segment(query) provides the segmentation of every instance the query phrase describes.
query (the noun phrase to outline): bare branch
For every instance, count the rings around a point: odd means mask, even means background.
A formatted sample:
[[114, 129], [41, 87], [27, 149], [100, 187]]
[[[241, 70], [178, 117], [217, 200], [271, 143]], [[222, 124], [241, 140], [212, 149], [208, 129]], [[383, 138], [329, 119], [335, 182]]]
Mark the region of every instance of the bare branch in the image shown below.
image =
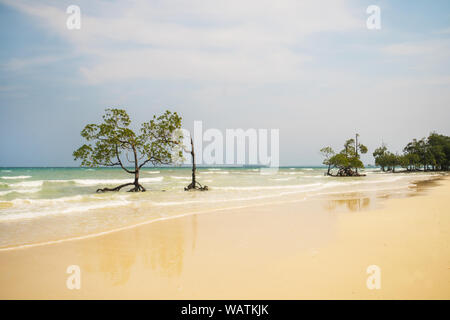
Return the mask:
[[115, 147], [116, 149], [116, 154], [118, 162], [118, 163], [121, 167], [122, 169], [131, 174], [137, 173], [135, 172], [137, 171], [132, 171], [124, 167], [122, 163], [120, 158], [117, 143]]

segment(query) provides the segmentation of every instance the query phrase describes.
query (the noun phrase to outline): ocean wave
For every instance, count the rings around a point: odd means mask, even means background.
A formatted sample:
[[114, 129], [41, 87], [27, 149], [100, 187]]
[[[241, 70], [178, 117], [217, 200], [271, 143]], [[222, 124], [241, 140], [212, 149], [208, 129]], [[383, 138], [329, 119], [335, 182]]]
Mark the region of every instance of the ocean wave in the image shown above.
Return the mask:
[[15, 199], [7, 201], [0, 201], [0, 203], [7, 203], [11, 204], [15, 207], [22, 208], [32, 205], [36, 207], [40, 207], [58, 204], [60, 203], [75, 202], [80, 202], [84, 200], [88, 200], [86, 196], [78, 195], [75, 196], [66, 197], [51, 199]]
[[[132, 178], [128, 179], [80, 179], [58, 180], [43, 180], [27, 181], [8, 184], [6, 186], [14, 188], [20, 187], [25, 188], [30, 188], [41, 187], [45, 184], [57, 184], [74, 183], [80, 186], [85, 186], [108, 185], [116, 185], [133, 182]], [[164, 177], [150, 177], [146, 178], [140, 178], [139, 181], [141, 183], [148, 183], [159, 182], [163, 181]], [[5, 184], [0, 183], [0, 185], [5, 185]]]
[[305, 173], [303, 172], [297, 171], [299, 172], [279, 172], [280, 174], [287, 175], [301, 175]]
[[140, 171], [147, 174], [158, 174], [161, 172], [159, 171]]
[[179, 180], [189, 180], [193, 179], [191, 177], [175, 176], [168, 176], [172, 179]]
[[206, 172], [199, 172], [201, 175], [206, 174], [228, 174], [231, 172], [227, 171], [208, 171]]
[[8, 173], [13, 171], [11, 170], [1, 170], [1, 172], [8, 172]]
[[254, 186], [238, 187], [234, 186], [222, 187], [214, 187], [215, 190], [222, 190], [243, 191], [245, 190], [250, 191], [266, 190], [287, 189], [303, 189], [314, 186], [324, 185], [325, 184], [317, 183], [313, 183], [313, 184], [291, 185], [282, 185], [266, 186], [268, 185], [262, 186]]
[[9, 185], [9, 186], [14, 188], [15, 187], [23, 187], [27, 188], [27, 187], [31, 188], [40, 187], [43, 185], [44, 181], [45, 180], [37, 180], [35, 181], [30, 181], [15, 183]]
[[12, 180], [21, 179], [27, 179], [32, 177], [30, 176], [2, 176], [1, 179], [10, 180], [8, 179]]
[[32, 189], [26, 189], [18, 190], [16, 189], [4, 191], [0, 191], [0, 196], [1, 196], [13, 193], [21, 193], [19, 194], [28, 193], [36, 193], [41, 191], [41, 189], [39, 188], [36, 188]]
[[5, 214], [0, 214], [0, 222], [16, 220], [32, 219], [34, 218], [52, 215], [58, 215], [72, 213], [80, 213], [85, 212], [90, 210], [101, 209], [111, 207], [125, 206], [130, 204], [130, 201], [124, 200], [116, 200], [112, 201], [111, 200], [107, 201], [103, 201], [99, 203], [79, 203], [75, 206], [54, 208], [56, 207], [37, 208], [33, 211], [13, 212]]
[[[61, 180], [64, 181], [74, 181], [76, 184], [84, 186], [110, 185], [118, 185], [126, 183], [133, 182], [132, 179], [75, 179], [73, 180]], [[156, 177], [152, 178], [140, 178], [139, 181], [140, 183], [144, 183], [159, 182], [163, 180], [163, 177]]]

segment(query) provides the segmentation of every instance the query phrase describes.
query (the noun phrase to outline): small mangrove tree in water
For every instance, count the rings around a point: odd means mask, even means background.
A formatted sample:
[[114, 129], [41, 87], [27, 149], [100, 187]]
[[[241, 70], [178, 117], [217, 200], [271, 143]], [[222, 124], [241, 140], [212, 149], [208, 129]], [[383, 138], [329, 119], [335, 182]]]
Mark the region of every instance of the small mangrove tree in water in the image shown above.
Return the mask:
[[196, 179], [196, 165], [195, 156], [194, 143], [191, 135], [190, 137], [190, 142], [191, 148], [190, 150], [186, 149], [185, 150], [185, 151], [190, 153], [191, 154], [192, 166], [192, 178], [191, 182], [188, 186], [183, 189], [186, 191], [197, 190], [202, 191], [206, 191], [208, 190], [208, 186], [204, 186], [199, 183]]
[[[356, 134], [356, 139], [349, 139], [345, 142], [344, 147], [339, 153], [335, 153], [335, 151], [330, 147], [323, 147], [320, 151], [324, 158], [323, 164], [328, 165], [327, 175], [334, 176], [363, 176], [362, 174], [358, 173], [358, 169], [365, 168], [362, 162], [359, 155], [367, 153], [368, 150], [366, 146], [358, 142], [358, 136], [360, 135]], [[333, 169], [337, 169], [337, 173], [333, 173]]]
[[[139, 182], [139, 175], [141, 168], [147, 164], [160, 165], [167, 165], [173, 162], [172, 156], [182, 142], [181, 137], [177, 138], [175, 132], [181, 129], [181, 117], [175, 112], [167, 111], [158, 117], [154, 116], [152, 120], [142, 124], [138, 133], [130, 128], [131, 120], [125, 110], [117, 109], [106, 109], [102, 124], [87, 124], [80, 134], [88, 142], [72, 153], [75, 160], [81, 160], [81, 166], [92, 167], [120, 167], [127, 173], [134, 175], [134, 181], [111, 188], [101, 188], [96, 192], [117, 191], [128, 186], [132, 186], [129, 192], [147, 191]], [[128, 161], [125, 163], [123, 157]], [[130, 167], [125, 165], [130, 163]]]

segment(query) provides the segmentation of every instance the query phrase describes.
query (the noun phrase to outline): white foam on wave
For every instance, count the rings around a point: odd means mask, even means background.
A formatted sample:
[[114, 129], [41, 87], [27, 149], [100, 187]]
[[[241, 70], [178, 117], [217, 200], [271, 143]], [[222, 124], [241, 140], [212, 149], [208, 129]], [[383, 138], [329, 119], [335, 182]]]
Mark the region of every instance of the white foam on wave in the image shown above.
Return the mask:
[[[45, 183], [70, 183], [72, 182], [78, 185], [83, 186], [111, 185], [129, 183], [133, 182], [132, 178], [128, 179], [84, 179], [62, 180], [43, 180], [27, 181], [10, 184], [8, 186], [15, 188], [16, 187], [32, 188], [37, 187], [41, 187]], [[146, 178], [140, 178], [139, 182], [143, 183], [147, 183], [158, 182], [163, 181], [164, 177], [150, 177]]]
[[191, 177], [175, 176], [170, 176], [171, 179], [180, 180], [189, 180], [193, 179]]
[[31, 178], [31, 176], [2, 176], [1, 178], [6, 180], [10, 180], [25, 179]]
[[255, 186], [237, 187], [233, 186], [225, 187], [214, 187], [214, 189], [218, 190], [222, 190], [243, 191], [245, 190], [250, 191], [267, 190], [286, 189], [304, 189], [310, 187], [322, 185], [321, 183], [313, 183], [313, 184], [291, 185], [282, 185], [266, 186], [268, 185], [262, 186]]
[[42, 190], [39, 188], [35, 188], [33, 189], [25, 189], [18, 190], [16, 189], [4, 191], [0, 191], [0, 196], [6, 195], [12, 193], [36, 193]]
[[[75, 179], [73, 180], [60, 180], [60, 182], [63, 182], [74, 181], [76, 184], [84, 186], [110, 185], [116, 185], [133, 182], [132, 179]], [[144, 183], [159, 182], [163, 180], [163, 177], [156, 177], [152, 178], [140, 178], [139, 181], [140, 183]]]
[[[14, 207], [20, 207], [22, 208], [27, 206], [34, 205], [35, 207], [39, 207], [53, 205], [60, 203], [74, 202], [79, 201], [83, 199], [83, 195], [75, 195], [77, 196], [66, 197], [51, 199], [16, 199], [8, 201], [0, 201], [0, 202], [5, 203], [9, 203], [13, 204]], [[99, 197], [96, 195], [94, 195], [90, 197]]]
[[18, 187], [33, 188], [40, 187], [42, 186], [44, 181], [42, 180], [38, 180], [34, 181], [30, 181], [22, 182], [11, 184], [10, 183], [10, 187]]
[[297, 171], [299, 172], [280, 172], [280, 174], [287, 175], [301, 175], [305, 173], [303, 172]]
[[159, 171], [141, 171], [147, 174], [158, 174], [161, 172]]
[[109, 200], [96, 203], [79, 203], [75, 206], [71, 206], [49, 207], [37, 208], [33, 211], [14, 212], [0, 215], [0, 222], [17, 220], [32, 219], [39, 217], [72, 213], [80, 213], [85, 212], [90, 210], [101, 209], [111, 207], [125, 206], [130, 204], [130, 201], [124, 200]]
[[200, 172], [200, 174], [228, 174], [231, 172], [227, 171], [209, 171], [205, 172]]
[[10, 170], [0, 170], [3, 172], [13, 172]]
[[271, 178], [271, 180], [278, 181], [287, 181], [295, 179], [296, 178], [290, 177], [286, 177], [288, 178]]

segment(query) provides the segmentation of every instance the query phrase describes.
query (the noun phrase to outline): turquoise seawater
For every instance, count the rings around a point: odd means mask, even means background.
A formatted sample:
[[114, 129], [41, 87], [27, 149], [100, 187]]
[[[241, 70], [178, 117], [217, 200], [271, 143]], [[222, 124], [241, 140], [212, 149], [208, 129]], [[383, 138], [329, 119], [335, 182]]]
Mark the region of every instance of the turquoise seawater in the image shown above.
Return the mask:
[[140, 182], [148, 191], [143, 193], [129, 193], [125, 187], [121, 192], [96, 193], [96, 189], [107, 186], [112, 187], [133, 181], [133, 176], [118, 168], [0, 168], [0, 248], [31, 244], [36, 244], [91, 235], [118, 229], [136, 224], [190, 214], [201, 213], [224, 208], [242, 207], [274, 202], [292, 200], [301, 201], [326, 194], [346, 192], [406, 192], [414, 180], [428, 178], [428, 174], [420, 173], [411, 175], [382, 173], [376, 168], [365, 170], [367, 177], [355, 178], [333, 178], [324, 175], [326, 169], [314, 167], [285, 167], [273, 172], [266, 172], [256, 168], [199, 168], [197, 180], [211, 189], [206, 192], [185, 192], [183, 188], [191, 182], [191, 168], [144, 168], [140, 175]]

